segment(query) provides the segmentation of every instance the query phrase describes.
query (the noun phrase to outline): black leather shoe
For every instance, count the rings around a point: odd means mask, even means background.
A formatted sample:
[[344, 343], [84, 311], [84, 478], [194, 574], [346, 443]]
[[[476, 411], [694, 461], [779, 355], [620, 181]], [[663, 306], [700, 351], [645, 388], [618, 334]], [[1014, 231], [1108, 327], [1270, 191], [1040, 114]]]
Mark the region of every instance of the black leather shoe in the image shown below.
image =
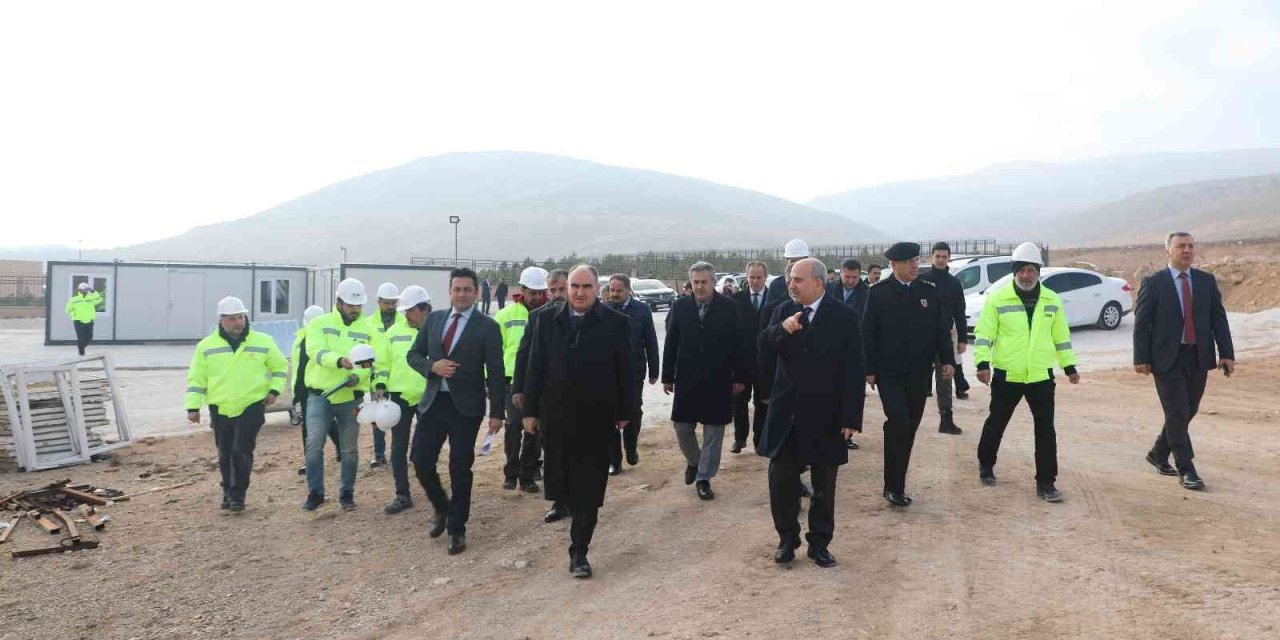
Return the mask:
[[544, 516], [544, 523], [553, 523], [568, 517], [568, 511], [558, 505], [553, 505], [553, 507], [546, 512]]
[[696, 482], [696, 491], [699, 498], [703, 500], [711, 500], [715, 498], [715, 495], [711, 488], [710, 484], [708, 480], [702, 480]]
[[949, 411], [942, 414], [940, 422], [939, 431], [940, 433], [953, 435], [958, 435], [962, 433], [962, 429], [955, 424], [952, 415]]
[[696, 479], [698, 468], [695, 466], [686, 466], [684, 481], [687, 486], [693, 484]]
[[732, 446], [730, 450], [731, 454], [737, 454], [741, 452], [746, 444], [743, 442], [735, 441]]
[[802, 480], [800, 482], [800, 498], [809, 498], [812, 496], [812, 492], [809, 486]]
[[846, 448], [849, 450], [857, 450], [860, 448], [858, 444], [851, 439], [846, 441]]
[[514, 478], [506, 478], [503, 483], [502, 488], [505, 490], [515, 490], [517, 485], [517, 480]]
[[573, 554], [570, 560], [570, 572], [573, 577], [583, 579], [592, 577], [592, 570], [585, 554]]
[[430, 538], [436, 538], [443, 534], [446, 528], [446, 524], [447, 520], [445, 512], [439, 511], [435, 511], [431, 519], [428, 533]]
[[807, 554], [810, 559], [814, 560], [815, 564], [822, 568], [828, 568], [836, 566], [836, 560], [829, 552], [826, 548], [821, 548], [810, 545]]
[[407, 495], [397, 494], [391, 502], [384, 506], [384, 513], [388, 515], [393, 515], [399, 513], [412, 507], [413, 505], [411, 498]]
[[994, 486], [996, 483], [996, 477], [994, 473], [993, 467], [982, 465], [980, 465], [980, 479], [983, 485], [988, 486]]
[[633, 448], [628, 448], [626, 452], [626, 461], [628, 465], [634, 466], [638, 465], [640, 458], [637, 449]]
[[967, 390], [963, 391], [957, 390], [955, 394], [956, 398], [962, 400], [966, 400], [970, 398], [969, 394]]
[[774, 559], [775, 563], [784, 564], [792, 562], [795, 558], [795, 549], [800, 546], [800, 542], [798, 538], [781, 540], [775, 552]]
[[465, 534], [449, 534], [448, 555], [456, 555], [462, 553], [466, 548], [466, 543]]
[[618, 476], [621, 472], [621, 467], [622, 466], [618, 465], [610, 464], [608, 471], [609, 476]]
[[1205, 488], [1205, 482], [1200, 478], [1195, 470], [1192, 470], [1180, 475], [1180, 482], [1183, 487], [1190, 490], [1201, 490]]
[[238, 514], [243, 512], [245, 508], [245, 504], [243, 501], [233, 500], [228, 503], [228, 510], [232, 513]]
[[313, 511], [321, 505], [325, 500], [324, 494], [309, 493], [306, 500], [302, 506], [303, 509], [309, 511]]
[[519, 482], [521, 491], [528, 493], [539, 493], [540, 488], [536, 481], [530, 480], [522, 480]]
[[1064, 499], [1063, 495], [1055, 488], [1053, 484], [1037, 484], [1037, 496], [1045, 501], [1054, 503], [1063, 501]]
[[1166, 461], [1158, 461], [1152, 453], [1148, 452], [1145, 459], [1151, 465], [1155, 468], [1160, 475], [1171, 476], [1179, 476], [1177, 470]]
[[885, 499], [892, 505], [899, 507], [906, 507], [911, 504], [911, 500], [907, 497], [905, 495], [893, 493], [885, 489], [884, 494]]

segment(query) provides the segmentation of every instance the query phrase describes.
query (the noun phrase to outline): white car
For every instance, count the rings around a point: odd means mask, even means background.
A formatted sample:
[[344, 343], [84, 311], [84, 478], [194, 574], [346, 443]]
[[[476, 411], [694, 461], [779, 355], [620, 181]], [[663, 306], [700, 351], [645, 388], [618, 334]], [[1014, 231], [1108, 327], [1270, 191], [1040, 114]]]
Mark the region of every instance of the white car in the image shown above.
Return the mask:
[[[1076, 268], [1046, 267], [1041, 270], [1040, 279], [1042, 284], [1059, 295], [1067, 315], [1068, 325], [1072, 327], [1093, 325], [1112, 331], [1120, 326], [1122, 318], [1133, 310], [1132, 289], [1125, 280], [1102, 275], [1092, 271]], [[1013, 277], [1012, 273], [998, 280], [983, 292], [966, 296], [966, 315], [971, 336], [978, 323], [988, 291], [1009, 284]]]
[[959, 280], [966, 296], [972, 294], [984, 292], [996, 282], [1012, 272], [1012, 258], [1008, 256], [979, 256], [968, 258], [957, 258], [951, 261], [949, 267], [949, 272]]

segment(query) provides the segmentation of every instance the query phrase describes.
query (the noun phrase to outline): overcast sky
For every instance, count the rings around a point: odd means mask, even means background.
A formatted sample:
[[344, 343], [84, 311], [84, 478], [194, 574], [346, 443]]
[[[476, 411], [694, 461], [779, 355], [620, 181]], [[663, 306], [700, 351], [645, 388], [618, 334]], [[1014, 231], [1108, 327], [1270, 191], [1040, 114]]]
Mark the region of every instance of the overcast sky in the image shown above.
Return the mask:
[[1099, 2], [864, 3], [617, 2], [403, 3], [170, 2], [11, 2], [0, 7], [0, 247], [52, 243], [102, 248], [167, 237], [199, 224], [242, 217], [348, 177], [446, 152], [501, 149], [546, 152], [691, 176], [800, 200], [882, 182], [963, 173], [1000, 161], [1077, 159], [1122, 153], [1280, 146], [1280, 2]]

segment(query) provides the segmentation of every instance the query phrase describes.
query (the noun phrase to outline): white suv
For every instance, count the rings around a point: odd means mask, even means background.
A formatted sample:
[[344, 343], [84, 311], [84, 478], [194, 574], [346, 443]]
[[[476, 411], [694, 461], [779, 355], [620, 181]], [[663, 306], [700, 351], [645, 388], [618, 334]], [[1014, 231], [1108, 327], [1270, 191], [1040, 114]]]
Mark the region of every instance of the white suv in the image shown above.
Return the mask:
[[994, 283], [1012, 272], [1012, 258], [1008, 256], [978, 256], [972, 257], [956, 258], [949, 263], [949, 272], [959, 280], [966, 296], [986, 291]]

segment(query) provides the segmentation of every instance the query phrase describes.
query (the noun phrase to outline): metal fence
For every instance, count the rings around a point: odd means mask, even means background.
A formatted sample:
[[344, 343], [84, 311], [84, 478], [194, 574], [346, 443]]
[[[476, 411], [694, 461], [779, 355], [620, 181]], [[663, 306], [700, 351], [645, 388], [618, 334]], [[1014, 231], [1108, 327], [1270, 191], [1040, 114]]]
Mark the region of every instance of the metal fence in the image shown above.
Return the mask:
[[0, 274], [0, 305], [7, 306], [44, 306], [44, 276]]
[[[581, 263], [593, 264], [602, 274], [623, 273], [636, 277], [660, 279], [672, 283], [683, 281], [691, 264], [701, 260], [710, 262], [723, 272], [741, 272], [749, 261], [760, 260], [768, 264], [770, 274], [780, 273], [786, 262], [781, 248], [744, 248], [732, 249], [607, 254], [602, 256], [568, 256], [543, 260], [531, 259], [509, 260], [463, 258], [458, 259], [420, 256], [411, 257], [411, 265], [470, 267], [483, 275], [488, 275], [514, 282], [525, 267], [536, 265], [547, 269], [568, 268]], [[883, 254], [893, 243], [810, 246], [811, 254], [822, 260], [831, 268], [837, 268], [845, 259], [856, 258], [865, 265], [873, 263], [887, 264]], [[953, 257], [980, 255], [1009, 255], [1019, 243], [1002, 243], [992, 239], [946, 240], [951, 247]], [[930, 247], [937, 241], [920, 241], [923, 255], [928, 255]], [[1048, 246], [1040, 245], [1047, 266], [1048, 262]]]

